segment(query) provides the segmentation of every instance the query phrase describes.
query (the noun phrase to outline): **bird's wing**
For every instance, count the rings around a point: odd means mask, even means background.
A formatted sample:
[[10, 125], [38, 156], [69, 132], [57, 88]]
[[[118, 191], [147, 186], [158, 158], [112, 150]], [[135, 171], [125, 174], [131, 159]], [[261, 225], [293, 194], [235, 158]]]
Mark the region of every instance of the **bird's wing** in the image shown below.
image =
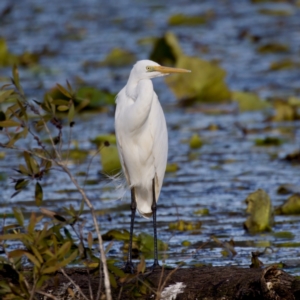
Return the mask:
[[123, 172], [127, 182], [130, 187], [130, 180], [128, 172], [125, 163], [123, 155], [122, 142], [122, 113], [121, 115], [122, 109], [122, 104], [120, 101], [126, 97], [125, 93], [125, 89], [123, 88], [119, 93], [116, 98], [116, 105], [117, 103], [115, 114], [115, 127], [116, 139], [119, 157]]
[[162, 108], [158, 99], [157, 95], [154, 93], [152, 106], [151, 113], [149, 117], [151, 124], [150, 126], [151, 130], [151, 135], [153, 140], [153, 144], [152, 153], [154, 160], [155, 171], [157, 179], [156, 181], [157, 187], [156, 186], [157, 197], [158, 198], [162, 184], [166, 168], [168, 152], [168, 136], [166, 123], [164, 114]]

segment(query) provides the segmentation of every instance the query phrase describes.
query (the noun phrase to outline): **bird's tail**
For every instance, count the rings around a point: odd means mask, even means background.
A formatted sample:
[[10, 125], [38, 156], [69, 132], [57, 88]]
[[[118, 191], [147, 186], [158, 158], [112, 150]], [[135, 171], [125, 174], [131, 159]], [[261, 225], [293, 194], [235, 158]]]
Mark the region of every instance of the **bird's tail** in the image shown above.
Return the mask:
[[117, 193], [117, 199], [122, 201], [128, 189], [128, 186], [126, 180], [126, 179], [122, 171], [121, 171], [114, 175], [110, 175], [106, 174], [106, 175], [112, 183], [114, 186]]

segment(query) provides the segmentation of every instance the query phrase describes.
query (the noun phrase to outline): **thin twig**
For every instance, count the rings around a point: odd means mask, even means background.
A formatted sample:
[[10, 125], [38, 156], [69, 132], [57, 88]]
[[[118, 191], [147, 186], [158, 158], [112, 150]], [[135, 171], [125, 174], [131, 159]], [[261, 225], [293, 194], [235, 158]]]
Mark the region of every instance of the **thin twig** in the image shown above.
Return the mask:
[[71, 277], [68, 276], [64, 270], [64, 269], [61, 268], [60, 270], [65, 277], [71, 282], [78, 291], [81, 296], [86, 300], [89, 300], [83, 293], [80, 287], [73, 281]]
[[74, 184], [82, 196], [86, 203], [90, 209], [92, 216], [98, 239], [99, 245], [99, 249], [102, 262], [103, 266], [104, 277], [104, 281], [106, 294], [106, 298], [107, 300], [111, 300], [111, 290], [110, 286], [109, 275], [107, 266], [107, 262], [102, 238], [97, 221], [95, 211], [93, 206], [88, 198], [85, 193], [85, 192], [78, 183], [76, 179], [73, 176], [70, 171], [64, 164], [60, 162], [56, 162], [58, 165], [62, 167], [64, 171], [68, 174], [71, 180]]
[[90, 275], [89, 268], [87, 268], [88, 278], [88, 284], [90, 296], [91, 300], [94, 300], [93, 293], [91, 285]]
[[102, 285], [102, 272], [101, 261], [99, 258], [99, 283], [97, 293], [96, 300], [100, 300]]
[[36, 293], [41, 295], [45, 296], [54, 300], [59, 300], [59, 299], [52, 295], [48, 293], [41, 291], [36, 291]]

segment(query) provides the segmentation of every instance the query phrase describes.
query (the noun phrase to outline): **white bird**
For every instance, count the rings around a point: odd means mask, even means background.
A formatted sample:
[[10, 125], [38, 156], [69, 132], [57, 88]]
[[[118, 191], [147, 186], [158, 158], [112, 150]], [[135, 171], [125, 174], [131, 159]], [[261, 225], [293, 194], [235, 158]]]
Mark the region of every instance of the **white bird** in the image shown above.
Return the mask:
[[164, 67], [150, 60], [141, 60], [136, 63], [132, 69], [127, 83], [123, 89], [118, 93], [116, 100], [115, 127], [118, 151], [122, 167], [127, 183], [131, 190], [131, 218], [130, 237], [128, 253], [128, 259], [125, 267], [125, 271], [133, 273], [132, 255], [131, 257], [133, 227], [136, 208], [142, 216], [148, 218], [153, 214], [154, 238], [154, 262], [153, 267], [158, 266], [157, 247], [156, 220], [156, 205], [161, 189], [167, 163], [168, 147], [168, 136], [165, 118], [163, 111], [157, 96], [153, 89], [152, 78], [163, 76], [173, 73], [185, 73], [191, 71], [183, 69]]

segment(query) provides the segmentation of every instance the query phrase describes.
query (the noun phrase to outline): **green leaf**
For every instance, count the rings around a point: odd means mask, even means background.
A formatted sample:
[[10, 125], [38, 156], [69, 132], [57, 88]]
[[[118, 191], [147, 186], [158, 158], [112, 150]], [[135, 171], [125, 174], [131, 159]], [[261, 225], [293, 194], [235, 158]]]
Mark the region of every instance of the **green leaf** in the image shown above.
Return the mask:
[[72, 103], [69, 109], [68, 116], [68, 121], [70, 125], [71, 123], [71, 121], [72, 123], [74, 118], [75, 112], [74, 104]]
[[16, 182], [15, 186], [15, 190], [21, 190], [27, 186], [29, 182], [29, 180], [21, 179], [20, 179]]
[[75, 259], [78, 255], [78, 250], [76, 249], [70, 256], [65, 259], [64, 259], [62, 263], [60, 263], [61, 267], [63, 267], [67, 265], [73, 261], [75, 260]]
[[19, 225], [23, 227], [24, 225], [24, 217], [22, 212], [20, 208], [14, 207], [13, 210], [14, 215], [19, 224]]
[[24, 151], [23, 155], [27, 166], [27, 168], [30, 172], [30, 174], [33, 174], [32, 165], [31, 167], [30, 158], [30, 154], [28, 152]]
[[66, 97], [71, 98], [72, 98], [72, 96], [69, 92], [69, 91], [64, 88], [64, 87], [59, 84], [57, 84], [57, 88], [59, 89], [61, 93], [65, 95]]
[[30, 174], [26, 167], [24, 165], [20, 164], [19, 166], [19, 170], [23, 175], [27, 175], [28, 176]]
[[17, 250], [14, 250], [8, 253], [8, 257], [11, 258], [18, 258], [23, 256], [25, 251], [26, 250], [15, 249]]
[[13, 120], [3, 120], [5, 121], [0, 121], [0, 127], [18, 127], [22, 125], [20, 123]]
[[60, 111], [66, 111], [70, 108], [66, 105], [61, 105], [57, 107], [57, 110]]
[[113, 274], [109, 273], [109, 277], [110, 283], [113, 288], [117, 288], [117, 283], [115, 277], [114, 278]]
[[0, 91], [0, 103], [5, 101], [13, 92], [13, 90], [7, 90], [3, 91]]
[[32, 247], [30, 247], [35, 257], [38, 259], [39, 263], [43, 264], [41, 263], [43, 263], [43, 259], [40, 253], [37, 248], [32, 245], [30, 246]]
[[25, 234], [19, 233], [17, 234], [10, 234], [0, 235], [0, 240], [19, 240], [23, 239], [24, 235]]
[[43, 191], [41, 186], [39, 182], [36, 182], [35, 191], [35, 201], [37, 206], [40, 206], [42, 204], [43, 198]]
[[19, 78], [19, 74], [18, 69], [16, 65], [14, 65], [13, 68], [13, 77], [14, 83], [16, 87], [20, 93], [20, 94], [24, 94], [23, 90], [20, 84]]
[[30, 221], [27, 228], [28, 231], [31, 235], [34, 231], [34, 229], [37, 222], [35, 213], [33, 212], [32, 212], [30, 217]]
[[71, 241], [68, 241], [66, 242], [62, 245], [58, 251], [57, 256], [58, 258], [62, 258], [65, 257], [65, 256], [68, 252], [70, 249], [72, 244]]
[[69, 106], [69, 102], [68, 100], [58, 99], [54, 99], [52, 103], [56, 105], [63, 106], [67, 106], [67, 107]]
[[61, 268], [59, 264], [57, 264], [54, 266], [48, 267], [43, 270], [42, 273], [43, 274], [50, 274], [55, 272]]

